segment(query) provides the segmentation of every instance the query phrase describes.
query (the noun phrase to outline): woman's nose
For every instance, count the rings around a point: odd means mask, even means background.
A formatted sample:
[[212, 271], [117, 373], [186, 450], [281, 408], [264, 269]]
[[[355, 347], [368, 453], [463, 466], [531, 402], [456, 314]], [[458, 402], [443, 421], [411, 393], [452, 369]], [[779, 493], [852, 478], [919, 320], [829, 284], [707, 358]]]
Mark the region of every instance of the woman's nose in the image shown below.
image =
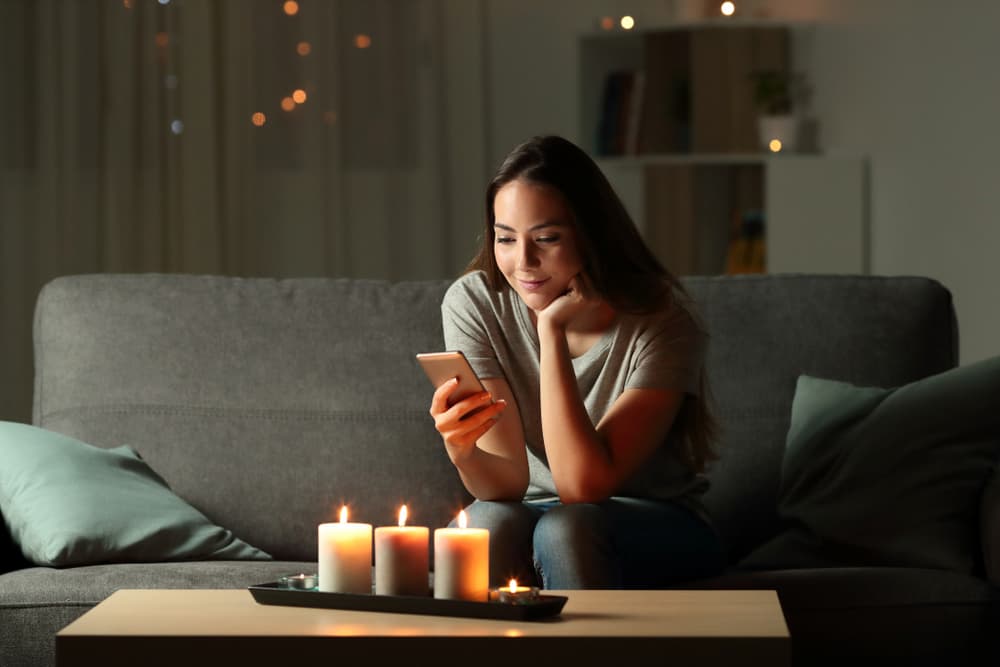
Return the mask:
[[522, 244], [519, 249], [518, 258], [518, 268], [531, 267], [536, 266], [538, 263], [537, 255], [530, 244]]

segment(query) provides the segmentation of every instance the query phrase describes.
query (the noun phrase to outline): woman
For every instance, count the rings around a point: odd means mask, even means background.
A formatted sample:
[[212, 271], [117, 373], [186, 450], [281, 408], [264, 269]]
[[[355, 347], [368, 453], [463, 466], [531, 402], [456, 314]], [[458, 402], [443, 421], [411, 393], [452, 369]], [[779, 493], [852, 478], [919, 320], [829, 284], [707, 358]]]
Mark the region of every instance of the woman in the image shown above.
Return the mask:
[[430, 410], [448, 453], [475, 502], [467, 509], [471, 525], [490, 529], [491, 581], [496, 586], [513, 577], [551, 589], [608, 588], [651, 588], [718, 573], [724, 562], [721, 546], [698, 500], [708, 484], [701, 474], [710, 458], [713, 423], [708, 411], [704, 372], [706, 334], [680, 284], [653, 257], [604, 175], [583, 151], [563, 138], [551, 136], [531, 138], [508, 155], [486, 191], [486, 226], [483, 245], [464, 275], [449, 288], [442, 305], [446, 349], [463, 350], [488, 391], [449, 405], [454, 379], [436, 388]]

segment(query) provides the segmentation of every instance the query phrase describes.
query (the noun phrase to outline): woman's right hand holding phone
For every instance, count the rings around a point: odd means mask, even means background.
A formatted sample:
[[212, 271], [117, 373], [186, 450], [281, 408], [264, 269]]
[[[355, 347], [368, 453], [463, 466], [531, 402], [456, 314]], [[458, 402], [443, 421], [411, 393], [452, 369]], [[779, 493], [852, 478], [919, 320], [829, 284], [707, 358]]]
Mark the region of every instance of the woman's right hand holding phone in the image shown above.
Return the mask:
[[507, 404], [503, 399], [493, 402], [489, 392], [480, 392], [449, 405], [449, 398], [458, 386], [458, 379], [454, 378], [439, 386], [434, 392], [429, 413], [434, 418], [436, 430], [441, 434], [452, 462], [457, 464], [473, 453], [477, 440], [493, 427], [499, 419]]

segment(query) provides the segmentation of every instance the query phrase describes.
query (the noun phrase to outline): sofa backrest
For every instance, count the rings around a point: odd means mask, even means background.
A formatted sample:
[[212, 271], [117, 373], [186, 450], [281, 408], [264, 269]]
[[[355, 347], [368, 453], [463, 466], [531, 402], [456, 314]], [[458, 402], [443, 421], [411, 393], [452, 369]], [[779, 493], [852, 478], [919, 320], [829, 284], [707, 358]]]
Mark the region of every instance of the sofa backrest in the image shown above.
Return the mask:
[[[245, 279], [203, 276], [146, 274], [73, 276], [55, 279], [39, 295], [35, 321], [35, 424], [104, 447], [131, 444], [180, 495], [245, 540], [281, 558], [314, 560], [317, 523], [333, 520], [341, 502], [350, 505], [353, 518], [381, 525], [394, 523], [398, 504], [408, 503], [413, 524], [443, 526], [468, 498], [447, 458], [428, 412], [431, 387], [414, 360], [417, 352], [443, 349], [439, 304], [449, 281], [393, 283], [342, 279]], [[778, 530], [775, 506], [781, 459], [796, 376], [805, 373], [871, 385], [892, 386], [952, 367], [957, 361], [957, 337], [949, 293], [929, 279], [816, 276], [688, 278], [686, 284], [701, 307], [712, 336], [707, 364], [723, 433], [707, 503], [735, 559]]]

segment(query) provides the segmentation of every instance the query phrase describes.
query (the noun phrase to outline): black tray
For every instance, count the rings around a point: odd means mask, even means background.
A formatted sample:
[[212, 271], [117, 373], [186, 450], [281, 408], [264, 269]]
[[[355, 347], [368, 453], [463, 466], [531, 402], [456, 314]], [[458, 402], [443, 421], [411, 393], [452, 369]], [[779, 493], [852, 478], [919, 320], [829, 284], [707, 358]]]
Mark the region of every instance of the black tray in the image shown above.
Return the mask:
[[483, 602], [443, 599], [429, 597], [350, 594], [283, 588], [276, 581], [247, 587], [258, 604], [398, 613], [526, 621], [542, 620], [559, 615], [568, 598], [564, 596], [540, 595], [535, 599], [514, 603], [494, 601]]

